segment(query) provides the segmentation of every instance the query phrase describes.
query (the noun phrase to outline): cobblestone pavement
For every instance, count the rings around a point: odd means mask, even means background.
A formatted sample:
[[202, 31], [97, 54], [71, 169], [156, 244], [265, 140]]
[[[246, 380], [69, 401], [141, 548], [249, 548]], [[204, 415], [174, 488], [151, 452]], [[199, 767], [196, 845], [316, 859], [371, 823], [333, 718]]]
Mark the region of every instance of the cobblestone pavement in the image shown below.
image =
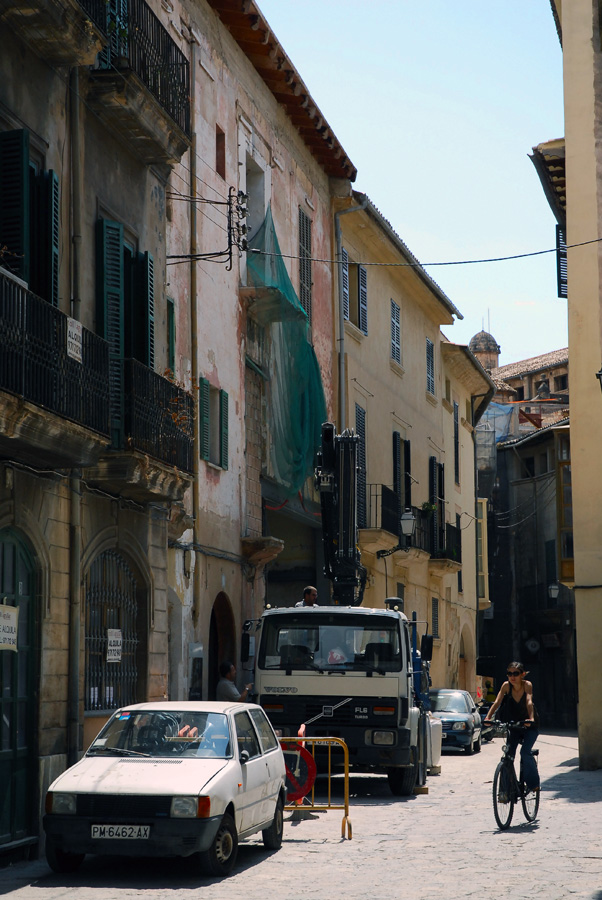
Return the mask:
[[428, 898], [479, 898], [483, 900], [516, 900], [537, 897], [553, 900], [573, 898], [602, 899], [602, 772], [579, 772], [577, 765], [577, 740], [574, 734], [544, 733], [539, 738], [542, 797], [538, 821], [527, 825], [520, 807], [516, 809], [511, 829], [500, 833], [494, 821], [491, 798], [493, 772], [501, 754], [501, 739], [483, 745], [482, 752], [471, 757], [451, 750], [442, 756], [441, 774], [427, 779], [428, 794], [399, 799], [391, 797], [384, 777], [356, 776], [351, 778], [353, 840], [341, 840], [342, 812], [313, 813], [298, 822], [287, 821], [282, 850], [268, 854], [257, 840], [242, 843], [237, 867], [232, 877], [222, 880], [208, 879], [198, 873], [195, 860], [130, 860], [89, 857], [74, 876], [54, 876], [43, 860], [0, 868], [0, 892], [18, 900], [105, 900], [150, 898], [160, 900], [199, 897], [221, 900], [264, 900], [268, 897], [298, 900], [369, 897], [378, 900], [422, 900]]

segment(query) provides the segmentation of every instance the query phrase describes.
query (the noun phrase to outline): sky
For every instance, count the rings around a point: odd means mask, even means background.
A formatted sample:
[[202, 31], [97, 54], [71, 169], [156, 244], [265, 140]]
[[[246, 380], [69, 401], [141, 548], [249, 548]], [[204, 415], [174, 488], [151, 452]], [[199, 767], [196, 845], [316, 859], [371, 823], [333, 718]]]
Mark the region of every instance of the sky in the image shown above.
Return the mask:
[[353, 188], [366, 193], [465, 318], [443, 329], [447, 338], [462, 345], [484, 327], [501, 345], [500, 366], [568, 346], [566, 301], [557, 297], [555, 253], [503, 262], [441, 266], [426, 263], [505, 257], [555, 248], [555, 222], [529, 154], [535, 145], [564, 135], [562, 96], [562, 54], [548, 0], [345, 0], [257, 0], [261, 10], [359, 174]]

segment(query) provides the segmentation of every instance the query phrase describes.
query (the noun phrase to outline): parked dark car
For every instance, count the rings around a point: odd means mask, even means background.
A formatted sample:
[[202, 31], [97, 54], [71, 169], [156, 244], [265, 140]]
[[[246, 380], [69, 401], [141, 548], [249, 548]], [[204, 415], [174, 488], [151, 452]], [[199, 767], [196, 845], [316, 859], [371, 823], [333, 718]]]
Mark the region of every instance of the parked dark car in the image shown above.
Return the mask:
[[463, 748], [468, 755], [481, 750], [481, 718], [474, 701], [469, 692], [457, 689], [431, 689], [430, 693], [431, 710], [433, 715], [441, 719], [442, 725], [442, 749], [449, 747]]

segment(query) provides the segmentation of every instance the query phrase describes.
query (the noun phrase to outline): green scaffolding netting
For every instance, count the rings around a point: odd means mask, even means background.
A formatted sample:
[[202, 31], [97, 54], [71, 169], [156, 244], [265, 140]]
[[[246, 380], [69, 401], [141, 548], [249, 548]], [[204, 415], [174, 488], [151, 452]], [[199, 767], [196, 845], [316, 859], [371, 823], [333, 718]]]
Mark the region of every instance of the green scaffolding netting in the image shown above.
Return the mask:
[[249, 242], [247, 261], [247, 284], [255, 288], [255, 298], [252, 305], [252, 315], [269, 333], [269, 382], [268, 424], [270, 431], [270, 457], [273, 476], [289, 496], [296, 496], [313, 470], [315, 453], [320, 444], [322, 423], [326, 420], [326, 404], [319, 365], [309, 338], [309, 321], [293, 287], [281, 255], [270, 205], [262, 226]]

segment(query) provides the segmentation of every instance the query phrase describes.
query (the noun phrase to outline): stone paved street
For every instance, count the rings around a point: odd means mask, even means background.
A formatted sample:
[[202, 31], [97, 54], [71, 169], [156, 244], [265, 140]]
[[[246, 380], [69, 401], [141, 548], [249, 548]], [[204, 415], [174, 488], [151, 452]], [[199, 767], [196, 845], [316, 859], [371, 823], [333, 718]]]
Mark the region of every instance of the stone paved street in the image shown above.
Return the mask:
[[493, 816], [491, 794], [493, 772], [501, 754], [501, 739], [483, 745], [482, 753], [470, 757], [452, 751], [443, 755], [441, 775], [428, 778], [428, 794], [405, 799], [391, 798], [385, 778], [354, 776], [351, 783], [353, 840], [341, 840], [341, 811], [332, 811], [286, 825], [284, 845], [279, 853], [267, 854], [258, 840], [242, 844], [234, 876], [220, 882], [198, 875], [194, 860], [173, 861], [87, 858], [75, 876], [54, 876], [43, 860], [0, 869], [0, 892], [16, 900], [151, 898], [207, 897], [216, 900], [265, 900], [269, 898], [364, 898], [418, 900], [425, 898], [479, 898], [483, 900], [519, 900], [526, 898], [602, 900], [602, 771], [587, 773], [577, 769], [577, 740], [575, 735], [545, 733], [539, 738], [542, 797], [539, 820], [528, 826], [519, 806], [508, 832], [498, 832]]

